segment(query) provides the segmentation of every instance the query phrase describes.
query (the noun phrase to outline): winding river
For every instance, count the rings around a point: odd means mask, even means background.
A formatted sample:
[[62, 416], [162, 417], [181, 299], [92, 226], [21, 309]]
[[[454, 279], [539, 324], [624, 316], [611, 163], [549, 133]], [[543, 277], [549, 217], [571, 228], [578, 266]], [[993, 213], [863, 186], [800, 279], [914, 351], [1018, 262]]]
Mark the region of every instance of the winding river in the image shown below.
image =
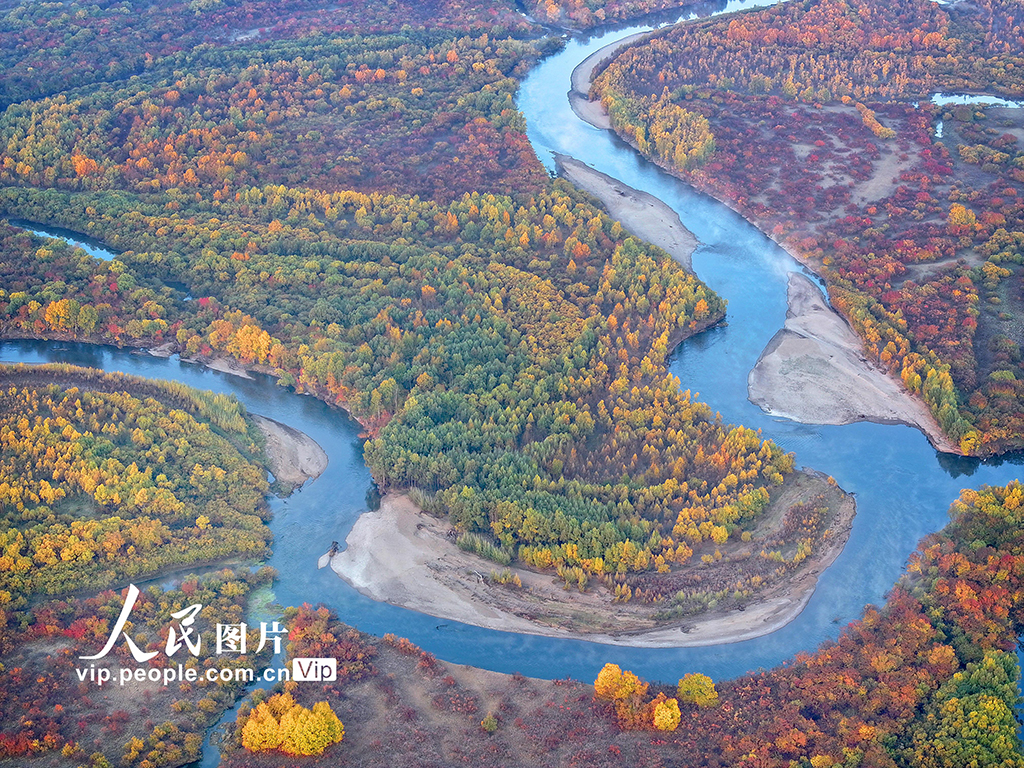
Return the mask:
[[[669, 370], [727, 420], [756, 428], [796, 455], [799, 463], [834, 476], [842, 487], [857, 494], [858, 512], [849, 541], [841, 557], [823, 575], [805, 611], [784, 629], [754, 640], [714, 647], [647, 650], [500, 632], [468, 626], [371, 601], [357, 593], [329, 570], [316, 570], [316, 558], [332, 540], [344, 541], [359, 514], [367, 508], [371, 477], [362, 460], [358, 426], [342, 412], [312, 398], [294, 395], [263, 375], [247, 380], [169, 359], [96, 346], [13, 341], [0, 343], [0, 360], [31, 363], [62, 361], [149, 377], [174, 379], [192, 386], [236, 395], [250, 410], [299, 428], [321, 444], [331, 459], [325, 474], [286, 500], [272, 499], [274, 551], [269, 563], [280, 572], [274, 596], [282, 606], [321, 601], [337, 611], [342, 620], [374, 634], [396, 632], [448, 661], [540, 677], [592, 679], [605, 662], [615, 662], [649, 679], [675, 680], [687, 671], [701, 671], [719, 679], [778, 664], [833, 637], [869, 603], [881, 604], [919, 539], [947, 523], [946, 511], [962, 487], [1005, 483], [1021, 475], [1018, 458], [984, 462], [937, 454], [921, 433], [909, 427], [860, 423], [841, 427], [809, 426], [768, 416], [747, 400], [746, 379], [759, 354], [785, 320], [787, 274], [804, 269], [749, 223], [723, 205], [696, 192], [643, 159], [611, 133], [590, 127], [571, 113], [566, 96], [573, 68], [591, 53], [623, 37], [652, 28], [649, 24], [611, 29], [569, 41], [563, 51], [540, 62], [523, 83], [517, 103], [527, 118], [529, 138], [543, 163], [554, 170], [553, 152], [570, 155], [667, 203], [702, 243], [692, 259], [697, 274], [728, 301], [728, 323], [684, 343], [672, 358]], [[752, 3], [731, 3], [695, 10], [703, 15], [752, 7]], [[204, 763], [217, 764], [210, 750]]]

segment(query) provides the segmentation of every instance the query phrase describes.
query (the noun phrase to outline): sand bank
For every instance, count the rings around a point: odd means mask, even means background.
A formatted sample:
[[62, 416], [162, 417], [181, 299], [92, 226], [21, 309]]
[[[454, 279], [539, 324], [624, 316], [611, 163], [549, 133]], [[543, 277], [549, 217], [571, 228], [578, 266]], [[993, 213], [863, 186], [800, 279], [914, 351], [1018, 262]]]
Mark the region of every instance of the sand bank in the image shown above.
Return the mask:
[[[205, 366], [210, 369], [247, 379], [252, 379], [246, 366], [234, 358], [219, 355], [211, 358], [201, 356], [193, 357], [181, 356], [181, 361]], [[164, 352], [165, 345], [150, 350], [150, 354], [161, 357], [170, 357], [171, 351]]]
[[174, 352], [176, 344], [172, 341], [168, 341], [156, 347], [151, 348], [146, 351], [152, 356], [162, 358], [169, 358]]
[[596, 69], [613, 58], [618, 52], [637, 40], [650, 33], [643, 32], [630, 35], [603, 47], [586, 58], [571, 73], [571, 89], [568, 95], [571, 108], [583, 121], [599, 129], [612, 130], [612, 126], [607, 112], [599, 101], [589, 101], [589, 89]]
[[222, 357], [216, 357], [204, 363], [208, 368], [240, 377], [240, 378], [251, 379], [251, 377], [243, 364], [232, 358]]
[[[385, 496], [379, 510], [362, 514], [346, 540], [347, 549], [333, 557], [331, 564], [336, 573], [363, 594], [377, 600], [439, 617], [497, 630], [554, 637], [581, 639], [607, 644], [650, 648], [716, 645], [750, 639], [773, 632], [793, 620], [802, 611], [812, 595], [819, 575], [843, 550], [856, 509], [851, 497], [839, 510], [822, 547], [793, 578], [766, 593], [745, 609], [718, 612], [638, 632], [638, 608], [631, 605], [613, 604], [603, 585], [582, 593], [563, 590], [552, 575], [511, 568], [523, 583], [522, 590], [490, 583], [490, 570], [501, 568], [459, 549], [447, 534], [448, 526], [442, 521], [421, 511], [404, 495]], [[602, 631], [585, 632], [572, 628], [579, 624], [604, 626]]]
[[873, 366], [863, 355], [860, 339], [840, 315], [827, 306], [818, 288], [804, 275], [791, 273], [789, 277], [787, 319], [784, 326], [768, 344], [748, 377], [748, 399], [767, 413], [809, 424], [845, 424], [861, 421], [905, 424], [921, 429], [938, 450], [957, 453], [958, 449], [945, 437], [924, 403], [912, 395], [887, 373]]
[[639, 32], [618, 40], [597, 50], [575, 67], [571, 75], [571, 86], [573, 91], [585, 97], [588, 95], [590, 86], [595, 70], [603, 64], [614, 57], [619, 51], [641, 38], [651, 34], [651, 32]]
[[569, 103], [574, 113], [584, 121], [596, 128], [606, 130], [613, 130], [607, 111], [599, 101], [590, 101], [589, 92], [595, 71], [605, 63], [612, 59], [622, 50], [651, 32], [640, 32], [628, 36], [603, 47], [589, 56], [576, 66], [571, 74], [571, 89], [568, 94]]
[[561, 174], [578, 187], [597, 197], [608, 211], [612, 218], [618, 220], [630, 232], [644, 240], [659, 246], [673, 257], [687, 270], [692, 272], [691, 256], [699, 243], [695, 236], [682, 224], [677, 213], [659, 199], [647, 193], [637, 190], [570, 157], [556, 154], [555, 159]]
[[568, 95], [570, 105], [574, 113], [584, 121], [597, 128], [607, 130], [613, 129], [608, 113], [599, 101], [592, 101], [571, 90]]
[[270, 463], [270, 470], [277, 481], [290, 486], [300, 486], [307, 480], [316, 478], [326, 469], [328, 462], [327, 454], [315, 441], [303, 432], [269, 418], [255, 414], [249, 414], [266, 438], [266, 454]]

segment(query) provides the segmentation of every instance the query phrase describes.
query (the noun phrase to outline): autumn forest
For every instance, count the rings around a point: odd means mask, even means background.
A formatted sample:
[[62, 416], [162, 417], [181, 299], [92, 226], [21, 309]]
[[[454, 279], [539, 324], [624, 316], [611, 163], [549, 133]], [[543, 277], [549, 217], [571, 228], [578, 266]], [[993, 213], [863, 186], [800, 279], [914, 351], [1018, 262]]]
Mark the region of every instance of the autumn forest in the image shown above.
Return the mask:
[[[808, 577], [810, 587], [849, 537], [855, 497], [758, 430], [729, 422], [669, 369], [675, 353], [729, 323], [728, 301], [657, 245], [626, 229], [601, 201], [544, 169], [516, 100], [530, 70], [567, 46], [565, 35], [686, 5], [667, 1], [189, 0], [22, 3], [0, 3], [0, 339], [114, 346], [267, 377], [358, 421], [362, 456], [380, 494], [406, 497], [448, 529], [448, 546], [474, 556], [473, 577], [532, 598], [518, 574], [545, 579], [615, 622], [630, 611], [654, 627], [683, 630], [697, 617], [737, 616]], [[781, 666], [726, 679], [669, 667], [651, 681], [611, 662], [582, 682], [497, 674], [442, 659], [394, 631], [374, 638], [312, 593], [303, 605], [275, 604], [273, 494], [291, 491], [267, 476], [275, 458], [266, 433], [237, 397], [64, 363], [0, 366], [0, 765], [179, 767], [217, 754], [224, 766], [359, 765], [939, 766], [1024, 765], [1017, 715], [1020, 670], [1014, 653], [1024, 617], [1022, 485], [963, 490], [946, 527], [922, 540], [884, 603]], [[1024, 449], [1024, 272], [1024, 122], [1016, 109], [933, 103], [936, 91], [1024, 98], [1024, 10], [1013, 0], [942, 6], [921, 0], [792, 0], [773, 7], [672, 25], [627, 47], [600, 67], [590, 94], [631, 149], [737, 210], [824, 280], [831, 303], [859, 336], [865, 357], [923, 403], [964, 457], [986, 457]], [[231, 672], [275, 673], [283, 659], [332, 659], [336, 680], [254, 687]], [[80, 671], [115, 675], [146, 657], [149, 668], [195, 676], [105, 689]], [[26, 230], [32, 223], [69, 230], [104, 244], [110, 260]], [[183, 646], [192, 631], [219, 644], [217, 658]], [[233, 654], [220, 656], [223, 626], [236, 627]], [[226, 724], [216, 746], [203, 742], [216, 723]]]

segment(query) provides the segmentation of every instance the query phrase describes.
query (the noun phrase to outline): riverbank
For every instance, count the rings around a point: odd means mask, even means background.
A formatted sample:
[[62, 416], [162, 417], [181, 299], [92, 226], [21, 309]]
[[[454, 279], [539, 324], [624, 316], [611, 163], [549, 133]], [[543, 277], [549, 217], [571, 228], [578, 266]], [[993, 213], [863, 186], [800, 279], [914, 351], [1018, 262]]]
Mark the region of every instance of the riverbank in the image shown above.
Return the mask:
[[555, 160], [560, 173], [575, 185], [599, 199], [612, 218], [617, 220], [632, 234], [665, 250], [688, 271], [692, 273], [692, 255], [700, 242], [682, 223], [677, 213], [656, 197], [635, 189], [568, 156], [556, 154]]
[[[248, 371], [249, 369], [241, 362], [233, 358], [218, 355], [210, 358], [182, 358], [183, 362], [203, 365], [209, 369], [246, 379], [252, 379]], [[164, 347], [159, 347], [149, 351], [154, 355], [158, 349], [162, 349]], [[173, 352], [169, 352], [162, 356], [168, 356]]]
[[328, 456], [318, 443], [304, 433], [287, 425], [257, 414], [248, 414], [263, 434], [266, 440], [265, 451], [272, 473], [276, 481], [287, 486], [296, 487], [321, 475], [328, 465]]
[[[406, 495], [385, 496], [378, 510], [362, 514], [346, 540], [347, 548], [331, 560], [333, 571], [357, 590], [372, 599], [445, 619], [496, 630], [641, 648], [696, 647], [740, 642], [774, 632], [797, 617], [812, 596], [820, 574], [840, 555], [851, 529], [856, 506], [850, 496], [837, 506], [823, 542], [792, 576], [754, 596], [746, 605], [660, 624], [653, 619], [655, 607], [634, 603], [612, 604], [612, 596], [603, 584], [593, 584], [585, 593], [565, 590], [556, 576], [515, 567], [508, 569], [523, 583], [521, 588], [491, 582], [490, 574], [501, 567], [460, 549], [449, 535], [449, 524], [420, 510]], [[790, 505], [788, 498], [776, 514], [766, 513], [766, 528], [776, 529]], [[758, 540], [737, 546], [752, 551], [759, 548]], [[824, 480], [808, 474], [811, 481], [825, 485]]]
[[601, 66], [612, 59], [619, 51], [652, 32], [645, 31], [629, 35], [599, 49], [587, 57], [574, 68], [571, 75], [571, 85], [572, 91], [584, 97], [588, 96], [590, 87], [595, 71]]
[[573, 111], [584, 121], [600, 129], [613, 130], [608, 114], [599, 101], [590, 101], [589, 96], [590, 85], [596, 70], [615, 56], [619, 51], [648, 34], [648, 32], [640, 32], [628, 36], [600, 49], [583, 60], [571, 73], [571, 89], [568, 94], [569, 103]]
[[905, 424], [920, 429], [938, 450], [957, 454], [958, 448], [944, 435], [925, 404], [905, 390], [886, 372], [872, 365], [862, 354], [860, 340], [844, 319], [826, 305], [819, 289], [803, 275], [792, 272], [789, 276], [787, 317], [784, 328], [772, 338], [748, 376], [748, 399], [767, 413], [805, 423], [838, 425], [864, 421]]

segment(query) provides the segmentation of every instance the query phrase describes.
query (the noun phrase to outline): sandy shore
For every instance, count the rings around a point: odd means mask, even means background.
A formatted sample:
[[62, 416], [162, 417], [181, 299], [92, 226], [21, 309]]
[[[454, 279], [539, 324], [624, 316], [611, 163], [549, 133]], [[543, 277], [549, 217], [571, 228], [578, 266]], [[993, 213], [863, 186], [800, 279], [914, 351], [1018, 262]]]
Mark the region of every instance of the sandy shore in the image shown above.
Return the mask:
[[862, 353], [861, 341], [843, 318], [827, 306], [818, 288], [805, 276], [792, 272], [789, 277], [787, 319], [784, 326], [768, 344], [748, 378], [748, 398], [767, 413], [809, 424], [845, 424], [861, 421], [906, 424], [921, 429], [940, 451], [959, 453], [958, 449], [945, 437], [924, 403], [904, 389], [887, 373], [871, 365]]
[[[583, 593], [563, 590], [552, 576], [516, 568], [510, 569], [522, 580], [524, 589], [516, 590], [490, 583], [489, 572], [499, 567], [459, 549], [447, 535], [448, 525], [418, 509], [406, 495], [388, 495], [378, 511], [363, 513], [346, 540], [347, 548], [330, 561], [336, 573], [363, 594], [377, 600], [439, 617], [496, 630], [583, 640], [632, 647], [693, 647], [737, 642], [768, 634], [788, 624], [803, 610], [812, 595], [820, 573], [839, 556], [848, 537], [856, 507], [851, 497], [841, 508], [820, 553], [807, 561], [806, 568], [744, 609], [705, 615], [668, 626], [638, 632], [625, 630], [625, 624], [636, 625], [636, 615], [629, 615], [629, 606], [614, 607], [603, 587]], [[583, 632], [565, 627], [576, 621], [593, 622], [596, 617], [611, 625], [610, 631]], [[624, 624], [623, 632], [614, 631], [616, 621]]]
[[[224, 356], [218, 356], [208, 359], [204, 357], [196, 357], [192, 358], [181, 356], [182, 362], [198, 364], [211, 369], [246, 379], [252, 379], [245, 365], [236, 359]], [[165, 354], [166, 345], [149, 350], [150, 354], [161, 357], [169, 357], [171, 353], [168, 349]]]
[[616, 56], [620, 51], [636, 41], [652, 33], [650, 32], [640, 32], [625, 37], [599, 49], [576, 66], [571, 74], [571, 89], [568, 94], [569, 103], [575, 114], [585, 122], [599, 129], [612, 130], [612, 126], [607, 112], [599, 101], [589, 101], [589, 91], [595, 70]]
[[575, 67], [571, 75], [571, 86], [573, 91], [585, 97], [589, 95], [589, 89], [595, 70], [607, 61], [611, 59], [621, 50], [639, 39], [651, 34], [651, 32], [639, 32], [620, 39], [594, 52]]
[[695, 236], [682, 224], [677, 213], [659, 199], [647, 193], [637, 190], [570, 157], [556, 154], [555, 159], [561, 174], [578, 187], [597, 197], [608, 211], [612, 218], [620, 221], [627, 230], [642, 239], [661, 247], [680, 263], [686, 270], [692, 272], [692, 254], [699, 243]]
[[309, 479], [315, 479], [326, 469], [328, 462], [327, 454], [315, 441], [303, 432], [269, 418], [255, 414], [249, 414], [266, 438], [266, 453], [271, 465], [270, 469], [276, 480], [288, 486], [300, 486]]
[[151, 348], [147, 350], [150, 355], [161, 358], [169, 358], [174, 352], [176, 344], [172, 341], [169, 341], [156, 347]]
[[216, 357], [204, 363], [208, 368], [240, 377], [240, 378], [251, 379], [251, 377], [243, 364], [231, 358], [223, 357]]
[[607, 113], [599, 101], [589, 101], [589, 89], [596, 69], [611, 59], [621, 50], [637, 40], [649, 34], [647, 31], [630, 35], [601, 48], [582, 61], [571, 73], [571, 89], [568, 95], [571, 108], [584, 121], [599, 129], [612, 130], [612, 126]]
[[573, 112], [584, 121], [597, 128], [608, 130], [613, 130], [609, 115], [599, 101], [592, 101], [571, 90], [568, 97]]

